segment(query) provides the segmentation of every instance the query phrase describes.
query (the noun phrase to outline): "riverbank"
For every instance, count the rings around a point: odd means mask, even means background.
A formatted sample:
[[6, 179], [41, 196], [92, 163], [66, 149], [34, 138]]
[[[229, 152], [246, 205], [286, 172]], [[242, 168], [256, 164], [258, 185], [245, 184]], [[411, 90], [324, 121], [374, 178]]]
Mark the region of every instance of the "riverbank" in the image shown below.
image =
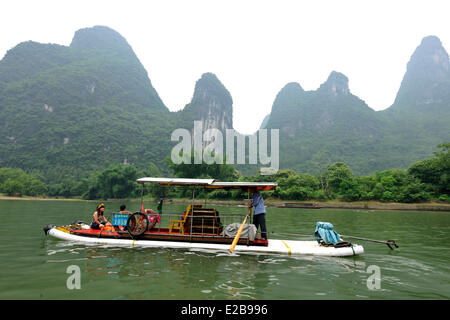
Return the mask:
[[29, 200], [48, 201], [88, 201], [78, 198], [56, 198], [43, 197], [39, 197], [23, 196], [25, 197], [8, 196], [0, 195], [0, 200]]
[[[450, 211], [450, 204], [446, 204], [441, 202], [415, 203], [386, 203], [375, 201], [370, 201], [364, 202], [360, 201], [356, 202], [326, 201], [283, 201], [271, 199], [265, 199], [265, 205], [269, 207], [276, 207], [283, 206], [286, 202], [298, 204], [314, 204], [314, 206], [324, 208], [349, 209], [378, 210], [400, 210], [404, 211], [408, 210], [423, 211]], [[207, 204], [224, 205], [245, 205], [244, 201], [232, 200], [224, 200], [208, 199]], [[184, 203], [191, 199], [172, 199], [173, 203]], [[197, 203], [201, 204], [202, 200], [199, 199]]]
[[[349, 209], [376, 210], [400, 210], [405, 211], [409, 210], [420, 211], [450, 211], [450, 204], [434, 201], [423, 203], [386, 203], [375, 201], [368, 201], [346, 202], [333, 200], [327, 201], [282, 201], [278, 199], [269, 199], [265, 199], [265, 205], [269, 207], [276, 207], [283, 206], [285, 202], [300, 204], [314, 204], [314, 206], [324, 208]], [[97, 202], [102, 201], [121, 202], [126, 201], [131, 202], [136, 201], [142, 201], [139, 199], [119, 199], [97, 200], [85, 200], [78, 198], [55, 198], [33, 197], [12, 197], [0, 195], [0, 200], [28, 200], [51, 201], [78, 201]], [[244, 206], [245, 204], [244, 200], [229, 200], [207, 199], [206, 203], [210, 205], [233, 206]], [[185, 199], [171, 199], [171, 203], [178, 203], [183, 204], [192, 200], [185, 197]], [[195, 199], [196, 204], [201, 204], [205, 203], [205, 199]], [[155, 201], [152, 199], [144, 199], [145, 203], [151, 202]]]
[[339, 208], [354, 209], [377, 210], [399, 210], [432, 211], [450, 211], [450, 204], [440, 203], [442, 202], [418, 203], [385, 203], [373, 201], [365, 202], [335, 202], [332, 201], [328, 202], [318, 202], [317, 205], [326, 208]]

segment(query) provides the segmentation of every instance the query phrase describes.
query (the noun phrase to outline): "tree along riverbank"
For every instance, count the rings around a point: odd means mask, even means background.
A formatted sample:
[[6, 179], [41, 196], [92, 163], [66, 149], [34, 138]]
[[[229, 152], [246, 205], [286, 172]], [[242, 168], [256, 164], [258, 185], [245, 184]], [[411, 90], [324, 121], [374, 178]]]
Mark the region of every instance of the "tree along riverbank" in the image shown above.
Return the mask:
[[[166, 175], [181, 178], [213, 178], [219, 181], [276, 182], [279, 186], [274, 190], [261, 192], [264, 198], [280, 201], [314, 201], [325, 202], [324, 207], [331, 203], [339, 203], [339, 207], [372, 208], [371, 202], [380, 202], [383, 208], [392, 203], [414, 204], [435, 202], [450, 203], [450, 142], [437, 146], [442, 150], [435, 153], [435, 157], [414, 163], [407, 170], [399, 169], [376, 171], [368, 176], [355, 176], [350, 168], [343, 162], [337, 162], [322, 168], [319, 163], [319, 173], [315, 175], [299, 173], [289, 169], [283, 169], [272, 175], [243, 176], [230, 164], [173, 164], [168, 157], [168, 166], [172, 173]], [[155, 184], [142, 186], [135, 179], [145, 176], [158, 177], [162, 176], [155, 166], [145, 170], [129, 165], [114, 165], [100, 172], [93, 173], [87, 178], [74, 178], [66, 177], [59, 183], [53, 183], [34, 173], [28, 173], [16, 168], [0, 168], [0, 194], [11, 196], [21, 196], [59, 198], [81, 198], [89, 200], [102, 199], [118, 199], [139, 198], [141, 194], [158, 198], [188, 198], [192, 191], [185, 188], [167, 187], [163, 188]], [[234, 190], [219, 189], [211, 191], [201, 190], [196, 191], [196, 196], [217, 200], [231, 201], [244, 199], [248, 193], [244, 190]]]
[[[368, 210], [397, 210], [406, 211], [410, 210], [417, 211], [445, 211], [450, 212], [450, 204], [435, 201], [431, 201], [426, 203], [387, 203], [375, 201], [359, 201], [353, 202], [331, 201], [288, 201], [289, 204], [307, 205], [312, 204], [316, 207], [325, 208]], [[83, 201], [95, 203], [104, 201], [113, 202], [135, 202], [140, 203], [141, 199], [134, 198], [129, 199], [86, 200], [79, 198], [59, 198], [37, 197], [13, 197], [0, 195], [0, 200], [21, 200], [25, 201], [29, 200], [48, 201]], [[229, 200], [207, 199], [205, 205], [236, 206], [245, 206], [245, 199], [241, 200]], [[277, 199], [270, 199], [265, 199], [265, 205], [268, 207], [279, 207], [284, 205], [287, 201], [281, 201]], [[179, 199], [170, 199], [170, 203], [177, 204], [182, 204], [189, 203], [193, 200], [190, 198], [183, 198]], [[157, 201], [153, 199], [144, 198], [145, 207], [157, 206]], [[205, 199], [199, 198], [194, 200], [196, 204], [205, 204]]]

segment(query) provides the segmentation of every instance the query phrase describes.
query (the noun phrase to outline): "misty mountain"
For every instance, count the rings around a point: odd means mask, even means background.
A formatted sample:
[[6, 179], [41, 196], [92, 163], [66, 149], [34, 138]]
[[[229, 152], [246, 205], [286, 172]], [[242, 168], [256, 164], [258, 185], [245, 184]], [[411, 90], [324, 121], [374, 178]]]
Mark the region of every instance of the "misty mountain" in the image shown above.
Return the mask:
[[10, 50], [0, 62], [0, 167], [17, 167], [40, 173], [50, 181], [57, 181], [67, 176], [81, 177], [114, 164], [132, 164], [144, 169], [153, 163], [164, 172], [168, 168], [163, 160], [168, 156], [174, 143], [170, 141], [171, 132], [179, 127], [191, 129], [195, 120], [202, 120], [205, 128], [217, 127], [222, 130], [232, 127], [232, 100], [230, 94], [213, 73], [206, 73], [197, 81], [192, 101], [181, 112], [170, 112], [159, 97], [150, 80], [147, 72], [125, 39], [118, 32], [106, 27], [96, 27], [77, 30], [70, 45], [42, 44], [30, 41], [19, 44]]
[[[194, 120], [202, 121], [203, 129], [216, 128], [222, 131], [233, 128], [233, 102], [231, 94], [214, 74], [205, 72], [196, 83], [191, 101], [179, 112], [170, 112], [158, 95], [145, 69], [127, 41], [117, 32], [107, 27], [98, 26], [78, 30], [69, 46], [24, 42], [9, 50], [0, 62], [0, 167], [17, 167], [40, 174], [48, 181], [59, 181], [65, 177], [79, 178], [114, 164], [132, 164], [144, 169], [155, 164], [163, 173], [168, 173], [164, 159], [169, 156], [174, 142], [170, 142], [170, 135], [177, 127], [192, 130]], [[450, 140], [449, 113], [450, 108], [449, 65], [448, 55], [437, 37], [426, 37], [413, 54], [395, 102], [389, 109], [376, 112], [350, 91], [348, 77], [334, 70], [318, 90], [306, 91], [297, 83], [288, 83], [275, 98], [271, 112], [265, 119], [262, 127], [280, 130], [280, 168], [289, 168], [302, 172], [316, 172], [329, 163], [345, 161], [358, 175], [393, 167], [405, 168], [415, 161], [429, 157], [438, 143]], [[244, 172], [248, 174], [255, 170], [254, 166]]]
[[146, 71], [125, 39], [115, 31], [105, 27], [95, 27], [77, 31], [70, 46], [24, 42], [11, 49], [0, 62], [0, 167], [17, 167], [38, 171], [49, 177], [67, 174], [79, 176], [114, 163], [133, 163], [141, 165], [151, 162], [160, 163], [170, 149], [163, 141], [167, 141], [167, 128], [177, 126], [171, 123], [170, 114], [153, 87]]
[[268, 129], [280, 128], [280, 165], [284, 168], [290, 168], [302, 172], [316, 172], [327, 165], [339, 161], [345, 161], [357, 174], [367, 174], [377, 170], [392, 168], [407, 168], [411, 163], [431, 156], [437, 144], [450, 140], [450, 93], [449, 58], [438, 37], [425, 37], [413, 54], [408, 64], [407, 70], [396, 98], [392, 106], [382, 111], [374, 111], [362, 100], [351, 93], [346, 75], [333, 71], [325, 82], [316, 91], [304, 91], [298, 83], [290, 83], [283, 87], [275, 99], [269, 119], [264, 126]]
[[327, 163], [343, 161], [349, 164], [352, 169], [359, 171], [370, 162], [373, 170], [380, 169], [384, 164], [377, 165], [372, 160], [377, 158], [378, 146], [385, 138], [385, 124], [376, 116], [376, 112], [363, 101], [351, 93], [348, 86], [348, 78], [343, 74], [333, 71], [325, 82], [316, 91], [304, 91], [299, 84], [293, 83], [287, 84], [275, 98], [266, 129], [280, 129], [280, 167], [288, 167], [301, 172], [316, 172], [321, 164], [324, 168]]
[[233, 101], [230, 93], [215, 75], [211, 73], [204, 73], [196, 83], [193, 96], [191, 102], [185, 106], [186, 107], [177, 113], [179, 119], [178, 123], [184, 128], [188, 129], [192, 129], [194, 121], [201, 121], [203, 130], [215, 128], [225, 133], [225, 129], [233, 129], [233, 109], [232, 107]]
[[424, 38], [413, 54], [407, 65], [407, 69], [393, 105], [389, 108], [380, 112], [384, 120], [389, 122], [392, 129], [392, 135], [398, 138], [400, 143], [405, 145], [413, 159], [423, 159], [430, 155], [433, 150], [432, 146], [450, 140], [450, 76], [449, 57], [438, 38], [434, 36]]

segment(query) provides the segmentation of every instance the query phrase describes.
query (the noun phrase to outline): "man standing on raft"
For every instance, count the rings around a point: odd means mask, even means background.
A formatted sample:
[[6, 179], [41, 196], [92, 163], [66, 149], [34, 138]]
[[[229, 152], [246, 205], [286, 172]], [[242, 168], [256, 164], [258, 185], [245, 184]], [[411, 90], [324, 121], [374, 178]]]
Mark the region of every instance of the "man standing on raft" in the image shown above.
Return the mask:
[[257, 230], [260, 226], [261, 228], [261, 239], [263, 240], [267, 240], [267, 234], [265, 216], [266, 211], [263, 198], [259, 191], [255, 189], [253, 189], [249, 190], [253, 193], [253, 198], [250, 206], [255, 208], [254, 209], [253, 218], [253, 224], [256, 226]]

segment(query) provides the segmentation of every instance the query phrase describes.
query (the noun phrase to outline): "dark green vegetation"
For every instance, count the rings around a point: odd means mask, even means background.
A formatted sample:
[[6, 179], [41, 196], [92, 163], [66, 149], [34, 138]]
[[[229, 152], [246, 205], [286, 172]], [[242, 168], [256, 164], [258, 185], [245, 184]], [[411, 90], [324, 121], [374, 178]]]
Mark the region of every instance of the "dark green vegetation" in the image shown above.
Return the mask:
[[[171, 133], [177, 128], [192, 129], [194, 120], [202, 121], [203, 129], [216, 128], [222, 131], [233, 128], [232, 96], [214, 74], [206, 73], [197, 81], [192, 99], [182, 111], [170, 112], [158, 96], [144, 68], [128, 43], [119, 33], [106, 27], [97, 26], [76, 31], [70, 46], [24, 42], [9, 50], [0, 63], [0, 167], [7, 168], [4, 172], [12, 175], [1, 181], [2, 193], [67, 197], [101, 198], [134, 197], [141, 193], [137, 185], [124, 180], [146, 175], [171, 175], [195, 177], [198, 172], [222, 180], [236, 180], [240, 176], [252, 176], [256, 171], [256, 165], [214, 166], [201, 165], [176, 167], [166, 160], [176, 142], [170, 140]], [[298, 83], [288, 83], [275, 98], [270, 116], [266, 117], [262, 127], [280, 129], [280, 172], [272, 179], [280, 179], [280, 188], [274, 196], [284, 199], [378, 199], [384, 201], [421, 201], [448, 193], [448, 184], [435, 164], [436, 160], [429, 159], [438, 145], [450, 140], [450, 71], [448, 55], [437, 37], [426, 37], [413, 54], [394, 104], [384, 111], [375, 112], [361, 99], [350, 93], [347, 76], [333, 71], [325, 82], [316, 91], [304, 91]], [[347, 173], [347, 178], [337, 184], [332, 172]], [[31, 180], [36, 184], [34, 190], [27, 190]], [[422, 182], [431, 188], [418, 191]], [[213, 196], [230, 197], [217, 191]], [[410, 199], [404, 189], [410, 185]], [[395, 177], [390, 186], [387, 176]], [[161, 191], [149, 188], [148, 192], [157, 193]]]
[[69, 47], [52, 44], [41, 44], [30, 41], [22, 43], [11, 49], [0, 62], [0, 167], [20, 168], [30, 172], [38, 172], [48, 184], [62, 184], [68, 180], [80, 181], [93, 173], [113, 165], [131, 164], [142, 170], [155, 165], [163, 172], [168, 173], [168, 167], [164, 161], [175, 143], [170, 141], [171, 132], [177, 128], [192, 128], [194, 120], [200, 120], [204, 114], [208, 115], [208, 104], [214, 104], [216, 108], [212, 113], [222, 112], [223, 118], [218, 121], [232, 128], [232, 103], [231, 96], [215, 75], [206, 72], [197, 83], [192, 101], [180, 112], [169, 112], [153, 87], [146, 71], [127, 42], [120, 34], [106, 27], [98, 26], [77, 31]]
[[[394, 169], [379, 171], [367, 176], [355, 176], [350, 168], [344, 162], [338, 162], [328, 166], [324, 171], [316, 175], [306, 174], [301, 174], [291, 170], [280, 170], [277, 174], [270, 176], [243, 176], [230, 165], [208, 164], [189, 165], [168, 163], [170, 168], [175, 176], [179, 177], [202, 178], [215, 178], [221, 181], [266, 181], [277, 182], [279, 186], [275, 191], [263, 191], [264, 197], [286, 200], [326, 200], [337, 199], [345, 201], [361, 201], [376, 200], [384, 202], [422, 202], [432, 200], [437, 200], [450, 202], [450, 142], [439, 146], [441, 150], [435, 153], [435, 157], [417, 162], [406, 170]], [[0, 169], [0, 191], [9, 195], [45, 195], [67, 197], [82, 197], [87, 199], [131, 198], [140, 196], [144, 190], [145, 196], [162, 197], [160, 196], [181, 197], [191, 196], [188, 188], [180, 188], [162, 189], [154, 185], [148, 185], [145, 190], [134, 181], [138, 178], [144, 176], [157, 176], [161, 174], [155, 166], [145, 171], [139, 171], [135, 166], [121, 166], [108, 168], [76, 183], [69, 179], [60, 184], [47, 186], [35, 176], [25, 174], [21, 169]], [[218, 190], [210, 191], [206, 195], [204, 190], [197, 190], [197, 196], [219, 199], [235, 199], [240, 200], [246, 197], [246, 193], [239, 190]]]
[[[367, 176], [355, 176], [350, 168], [343, 162], [334, 163], [315, 175], [298, 173], [291, 170], [280, 170], [276, 175], [264, 176], [241, 177], [241, 180], [254, 181], [268, 181], [277, 182], [279, 186], [275, 191], [263, 191], [264, 196], [287, 200], [326, 200], [337, 199], [345, 201], [361, 201], [376, 200], [384, 202], [406, 202], [406, 203], [427, 201], [432, 199], [450, 202], [450, 142], [439, 146], [441, 151], [435, 153], [435, 157], [417, 162], [406, 170], [398, 169], [393, 169], [378, 171]], [[242, 199], [245, 195], [236, 191], [227, 191], [222, 190], [212, 192], [208, 197]]]
[[146, 167], [151, 163], [161, 163], [170, 151], [170, 131], [177, 126], [151, 84], [145, 70], [124, 38], [114, 31], [105, 27], [96, 27], [77, 31], [69, 47], [31, 42], [22, 43], [10, 50], [0, 62], [0, 166], [21, 168], [27, 170], [39, 171], [48, 183], [60, 183], [67, 178], [78, 180], [94, 172], [115, 164], [130, 163], [142, 168]]
[[18, 169], [0, 168], [0, 192], [10, 196], [20, 196], [23, 194], [33, 196], [44, 195], [48, 193], [48, 188], [43, 181], [36, 176], [35, 175], [27, 174], [22, 170]]

